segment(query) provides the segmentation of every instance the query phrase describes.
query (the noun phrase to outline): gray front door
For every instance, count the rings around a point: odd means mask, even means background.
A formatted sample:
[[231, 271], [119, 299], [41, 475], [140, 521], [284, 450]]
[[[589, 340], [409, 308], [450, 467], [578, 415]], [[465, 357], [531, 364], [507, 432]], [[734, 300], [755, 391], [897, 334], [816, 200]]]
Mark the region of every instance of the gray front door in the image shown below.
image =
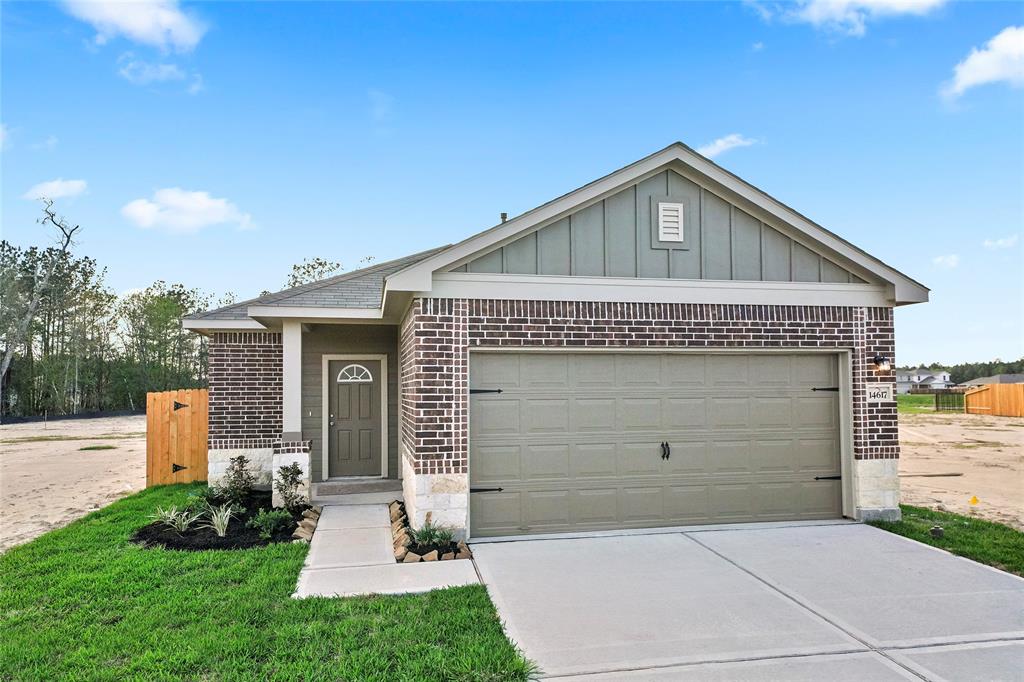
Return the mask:
[[328, 369], [329, 410], [328, 415], [329, 464], [328, 477], [381, 475], [382, 442], [381, 387], [381, 364], [379, 360], [350, 361], [331, 360]]
[[732, 522], [833, 518], [841, 516], [838, 364], [836, 355], [782, 353], [744, 354], [650, 353], [479, 352], [470, 355], [470, 421], [471, 535], [479, 536]]

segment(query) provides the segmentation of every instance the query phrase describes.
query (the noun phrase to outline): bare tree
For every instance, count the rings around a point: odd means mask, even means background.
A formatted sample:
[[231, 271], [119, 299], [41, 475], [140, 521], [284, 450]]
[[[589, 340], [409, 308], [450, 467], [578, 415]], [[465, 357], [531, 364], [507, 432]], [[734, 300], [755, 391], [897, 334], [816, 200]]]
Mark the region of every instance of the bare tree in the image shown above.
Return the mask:
[[[69, 252], [75, 233], [79, 231], [80, 225], [71, 226], [63, 216], [58, 216], [53, 207], [53, 199], [41, 197], [43, 216], [37, 220], [41, 226], [55, 228], [58, 233], [55, 237], [57, 248], [53, 258], [46, 262], [41, 260], [33, 273], [28, 305], [23, 312], [23, 316], [9, 332], [0, 366], [0, 405], [3, 404], [2, 386], [4, 377], [6, 377], [17, 348], [26, 341], [30, 325], [35, 318], [42, 297], [48, 288], [52, 276], [59, 263]], [[11, 305], [12, 301], [7, 301], [5, 305]]]

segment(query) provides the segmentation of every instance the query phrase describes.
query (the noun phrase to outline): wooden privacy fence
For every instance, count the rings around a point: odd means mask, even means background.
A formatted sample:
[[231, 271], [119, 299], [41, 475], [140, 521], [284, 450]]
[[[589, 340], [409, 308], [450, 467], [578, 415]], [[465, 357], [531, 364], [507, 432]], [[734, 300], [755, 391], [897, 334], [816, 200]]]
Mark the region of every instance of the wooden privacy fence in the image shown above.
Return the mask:
[[147, 393], [147, 486], [207, 480], [208, 393], [207, 389], [181, 389], [181, 390]]
[[1024, 417], [1024, 384], [988, 384], [967, 392], [964, 396], [965, 412], [972, 414], [984, 414], [1002, 416]]

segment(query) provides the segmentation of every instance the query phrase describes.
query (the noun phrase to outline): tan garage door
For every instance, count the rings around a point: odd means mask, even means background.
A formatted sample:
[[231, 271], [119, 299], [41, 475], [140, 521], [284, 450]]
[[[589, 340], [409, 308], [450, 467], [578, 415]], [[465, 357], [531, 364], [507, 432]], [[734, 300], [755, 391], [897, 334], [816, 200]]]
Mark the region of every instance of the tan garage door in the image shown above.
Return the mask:
[[470, 432], [471, 532], [474, 537], [708, 523], [831, 518], [841, 516], [839, 397], [838, 388], [837, 357], [825, 354], [578, 353], [536, 352], [470, 354]]

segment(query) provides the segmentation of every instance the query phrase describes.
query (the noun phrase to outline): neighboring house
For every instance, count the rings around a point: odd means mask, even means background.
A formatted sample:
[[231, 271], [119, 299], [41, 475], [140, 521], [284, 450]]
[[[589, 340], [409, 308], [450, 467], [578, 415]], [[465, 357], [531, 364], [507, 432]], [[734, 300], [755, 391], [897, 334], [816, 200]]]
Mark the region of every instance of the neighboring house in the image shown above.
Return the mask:
[[933, 371], [923, 367], [911, 370], [896, 370], [897, 393], [903, 394], [915, 389], [946, 389], [956, 385], [950, 378], [949, 371]]
[[215, 482], [232, 455], [245, 454], [268, 475], [284, 462], [298, 461], [314, 483], [353, 477], [400, 478], [407, 510], [415, 527], [430, 519], [472, 537], [729, 522], [832, 518], [896, 518], [900, 514], [896, 401], [871, 387], [894, 383], [893, 307], [927, 301], [928, 289], [835, 235], [678, 142], [620, 170], [456, 244], [193, 316], [184, 326], [209, 336], [209, 466]]
[[1024, 383], [1024, 374], [1000, 374], [991, 376], [978, 378], [963, 382], [961, 385], [970, 387], [979, 386], [990, 384], [1009, 384]]

